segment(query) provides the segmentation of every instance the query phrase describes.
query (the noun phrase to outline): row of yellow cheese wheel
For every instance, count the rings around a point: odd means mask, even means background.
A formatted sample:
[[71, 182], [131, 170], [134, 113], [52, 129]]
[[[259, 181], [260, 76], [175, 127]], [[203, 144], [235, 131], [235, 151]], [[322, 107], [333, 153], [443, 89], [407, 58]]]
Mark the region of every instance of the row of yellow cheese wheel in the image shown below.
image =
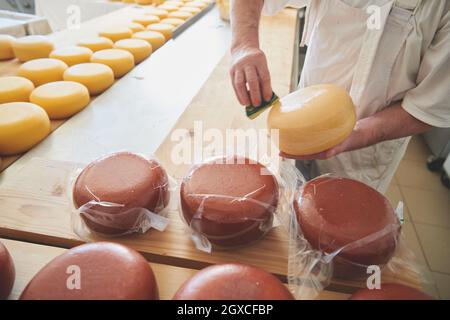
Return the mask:
[[[131, 70], [138, 63], [144, 60], [171, 38], [174, 29], [207, 6], [208, 0], [196, 0], [194, 1], [168, 1], [157, 8], [153, 7], [147, 8], [144, 14], [136, 17], [127, 26], [108, 28], [99, 32], [99, 37], [81, 40], [74, 46], [54, 49], [53, 43], [45, 36], [29, 36], [17, 39], [10, 36], [0, 35], [0, 60], [16, 58], [23, 63], [19, 68], [17, 76], [0, 77], [0, 155], [11, 155], [23, 153], [42, 141], [50, 132], [50, 120], [65, 119], [79, 112], [89, 104], [91, 95], [98, 95], [110, 87], [116, 78], [120, 78]], [[178, 9], [173, 11], [172, 5]]]

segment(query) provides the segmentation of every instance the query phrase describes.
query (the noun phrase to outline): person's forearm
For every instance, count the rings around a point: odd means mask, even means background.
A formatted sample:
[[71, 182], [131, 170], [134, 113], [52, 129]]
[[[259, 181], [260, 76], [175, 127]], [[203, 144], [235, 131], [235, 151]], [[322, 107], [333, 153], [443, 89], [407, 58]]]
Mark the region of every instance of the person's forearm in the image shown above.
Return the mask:
[[232, 52], [246, 46], [252, 46], [259, 49], [259, 37], [258, 33], [259, 29], [259, 23], [264, 0], [232, 0], [231, 13], [232, 42], [231, 47]]

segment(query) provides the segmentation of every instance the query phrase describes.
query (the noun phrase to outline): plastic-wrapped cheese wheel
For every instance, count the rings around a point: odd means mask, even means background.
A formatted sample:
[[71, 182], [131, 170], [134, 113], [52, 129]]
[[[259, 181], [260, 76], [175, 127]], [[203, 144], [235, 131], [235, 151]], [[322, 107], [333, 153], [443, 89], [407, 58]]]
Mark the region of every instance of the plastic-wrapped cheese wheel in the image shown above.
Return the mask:
[[171, 18], [175, 18], [185, 20], [187, 20], [193, 16], [193, 14], [186, 11], [177, 11], [169, 13], [168, 17]]
[[166, 41], [165, 37], [162, 33], [154, 31], [141, 31], [143, 32], [138, 32], [133, 35], [133, 38], [137, 39], [141, 39], [146, 41], [152, 46], [152, 50], [155, 51], [161, 47], [163, 46]]
[[106, 65], [110, 67], [114, 72], [115, 78], [119, 78], [123, 76], [134, 68], [135, 64], [133, 55], [129, 52], [125, 50], [117, 49], [104, 49], [106, 50], [101, 50], [94, 53], [91, 58], [91, 62], [96, 63], [101, 63]]
[[22, 77], [11, 76], [7, 77], [0, 77], [0, 104], [11, 102], [28, 102], [31, 93], [34, 89], [33, 83], [29, 80]]
[[154, 273], [144, 257], [134, 250], [120, 244], [107, 242], [98, 242], [81, 245], [73, 248], [52, 260], [35, 275], [24, 289], [20, 297], [21, 300], [155, 300], [159, 299], [158, 288]]
[[196, 14], [201, 12], [201, 9], [194, 7], [193, 7], [184, 6], [179, 8], [179, 11], [189, 12], [195, 15]]
[[145, 29], [145, 28], [142, 24], [134, 22], [130, 23], [126, 26], [134, 33], [138, 32], [146, 30]]
[[44, 58], [48, 58], [51, 51], [53, 51], [54, 47], [53, 43], [47, 37], [38, 35], [32, 35], [16, 39], [13, 43], [13, 49], [15, 56], [19, 61], [24, 62], [34, 59]]
[[15, 269], [13, 260], [6, 247], [0, 242], [0, 300], [3, 300], [7, 298], [11, 292], [15, 281]]
[[51, 82], [60, 81], [63, 79], [63, 75], [68, 66], [62, 61], [57, 59], [47, 58], [37, 59], [31, 60], [22, 64], [18, 70], [18, 75], [22, 77], [26, 78], [33, 82], [36, 87]]
[[287, 154], [296, 155], [308, 155], [322, 152], [337, 145], [347, 138], [354, 128], [356, 121], [355, 109], [351, 98], [347, 92], [343, 89], [334, 85], [327, 84], [307, 87], [294, 92], [283, 98], [271, 108], [268, 118], [268, 124], [271, 129], [279, 129], [279, 141], [274, 142], [279, 144], [279, 149]]
[[193, 230], [207, 238], [211, 243], [220, 247], [230, 247], [244, 245], [255, 241], [263, 237], [272, 226], [273, 216], [277, 208], [279, 195], [277, 180], [265, 167], [258, 163], [243, 157], [235, 156], [215, 159], [193, 167], [184, 179], [180, 188], [181, 206], [184, 219]]
[[175, 28], [173, 25], [169, 24], [158, 23], [156, 24], [152, 24], [147, 27], [147, 30], [152, 31], [159, 32], [165, 36], [166, 41], [172, 38], [172, 35], [173, 31]]
[[380, 289], [369, 289], [367, 288], [361, 289], [354, 293], [350, 298], [350, 300], [433, 300], [432, 297], [414, 288], [399, 284], [391, 283], [382, 283]]
[[168, 14], [168, 11], [159, 8], [151, 7], [150, 8], [146, 8], [144, 14], [154, 15], [159, 17], [161, 19], [167, 18]]
[[107, 49], [112, 49], [113, 47], [113, 43], [110, 39], [103, 37], [93, 37], [91, 38], [86, 38], [81, 40], [76, 44], [79, 46], [88, 48], [94, 52]]
[[65, 81], [72, 81], [80, 83], [85, 86], [88, 90], [90, 95], [97, 95], [103, 92], [111, 86], [114, 82], [114, 74], [112, 69], [106, 65], [97, 63], [83, 63], [71, 67], [67, 69], [64, 73], [63, 77]]
[[65, 119], [77, 113], [86, 107], [90, 101], [89, 91], [85, 86], [77, 82], [69, 81], [58, 81], [45, 84], [37, 88], [31, 93], [30, 100], [31, 102], [36, 104], [43, 108], [51, 119]]
[[50, 134], [50, 121], [48, 116], [42, 108], [34, 104], [25, 102], [11, 102], [11, 103], [0, 104], [0, 155], [10, 155], [19, 154], [29, 150]]
[[161, 23], [173, 25], [173, 26], [177, 27], [183, 24], [185, 21], [181, 19], [175, 18], [166, 18], [161, 21]]
[[142, 39], [137, 39], [125, 39], [117, 41], [114, 46], [116, 49], [120, 49], [125, 50], [129, 52], [133, 55], [135, 63], [137, 64], [141, 62], [150, 56], [152, 52], [152, 46], [146, 41]]
[[138, 16], [133, 19], [133, 22], [138, 23], [144, 26], [145, 27], [151, 24], [158, 23], [159, 23], [161, 19], [158, 16], [146, 14], [144, 14], [139, 16]]
[[59, 48], [51, 52], [50, 57], [56, 59], [60, 60], [64, 62], [69, 66], [72, 66], [77, 64], [89, 62], [92, 55], [92, 50], [88, 48], [79, 46], [71, 46]]
[[156, 213], [160, 213], [169, 202], [168, 178], [164, 169], [154, 160], [150, 160], [136, 154], [125, 152], [121, 152], [104, 157], [89, 164], [76, 179], [73, 190], [73, 199], [75, 207], [78, 208], [92, 201], [112, 203], [116, 206], [105, 206], [94, 203], [88, 211], [81, 210], [80, 214], [89, 229], [100, 234], [117, 235], [134, 231], [137, 226], [141, 225], [146, 218], [145, 213], [139, 208], [144, 208]]
[[131, 30], [129, 28], [125, 27], [119, 27], [115, 26], [117, 27], [112, 27], [106, 28], [100, 31], [99, 34], [100, 37], [104, 37], [109, 39], [114, 42], [124, 39], [131, 38], [132, 34], [133, 34]]
[[235, 263], [215, 265], [205, 268], [186, 281], [176, 293], [173, 299], [176, 300], [294, 300], [294, 298], [284, 284], [273, 275], [261, 269], [246, 265]]
[[9, 35], [0, 35], [0, 60], [5, 60], [12, 59], [15, 57], [12, 46], [15, 39], [15, 38]]
[[383, 266], [389, 261], [396, 249], [401, 228], [399, 220], [388, 200], [380, 193], [361, 182], [352, 179], [329, 176], [323, 176], [312, 180], [305, 184], [294, 203], [298, 224], [304, 237], [314, 249], [329, 253], [335, 253], [334, 264], [334, 276], [342, 278], [355, 278], [366, 275], [367, 267], [371, 265]]

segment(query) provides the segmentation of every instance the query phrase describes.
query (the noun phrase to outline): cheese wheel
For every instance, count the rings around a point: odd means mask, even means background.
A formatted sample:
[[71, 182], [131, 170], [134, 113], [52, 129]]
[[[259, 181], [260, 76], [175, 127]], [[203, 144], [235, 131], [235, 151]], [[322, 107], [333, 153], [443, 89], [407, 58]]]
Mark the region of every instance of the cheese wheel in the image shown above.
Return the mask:
[[85, 47], [75, 46], [68, 46], [70, 47], [65, 47], [57, 49], [51, 52], [50, 57], [56, 59], [60, 60], [64, 62], [69, 66], [72, 66], [77, 64], [89, 62], [93, 52], [91, 49]]
[[50, 121], [48, 116], [42, 108], [34, 104], [25, 102], [13, 102], [0, 105], [0, 155], [10, 155], [19, 154], [29, 150], [45, 138], [50, 132]]
[[164, 4], [166, 3], [160, 5], [156, 8], [164, 10], [170, 13], [170, 12], [175, 11], [179, 10], [178, 9], [178, 6], [167, 4]]
[[13, 43], [13, 49], [15, 56], [19, 61], [24, 62], [34, 59], [44, 58], [48, 58], [51, 51], [53, 51], [54, 47], [53, 43], [47, 37], [39, 35], [32, 35], [16, 39]]
[[213, 244], [223, 247], [241, 246], [256, 241], [265, 235], [272, 225], [273, 215], [277, 208], [279, 195], [277, 179], [260, 164], [241, 157], [236, 156], [215, 159], [193, 167], [184, 179], [181, 185], [180, 192], [182, 213], [187, 224], [195, 231], [205, 236]]
[[1, 35], [0, 33], [0, 60], [4, 60], [13, 59], [15, 56], [13, 50], [13, 43], [15, 40], [15, 38], [9, 35]]
[[205, 8], [208, 4], [204, 2], [198, 1], [193, 1], [186, 3], [185, 6], [192, 7], [200, 8], [201, 9]]
[[169, 13], [168, 17], [171, 18], [175, 18], [185, 20], [187, 20], [193, 16], [193, 14], [189, 12], [183, 11], [177, 11]]
[[116, 42], [114, 46], [116, 49], [120, 49], [125, 50], [129, 52], [133, 55], [135, 63], [137, 64], [144, 60], [151, 55], [152, 51], [152, 47], [147, 41], [140, 39], [123, 39]]
[[97, 63], [83, 63], [71, 67], [67, 69], [64, 73], [63, 77], [65, 81], [72, 81], [77, 82], [85, 86], [88, 90], [90, 95], [97, 95], [103, 92], [111, 86], [114, 82], [114, 74], [112, 69], [106, 65]]
[[31, 93], [34, 89], [34, 85], [31, 81], [27, 79], [22, 77], [11, 76], [9, 77], [0, 77], [0, 104], [11, 102], [28, 102]]
[[153, 0], [134, 0], [135, 3], [141, 5], [151, 5], [153, 2]]
[[145, 28], [142, 24], [133, 22], [127, 25], [127, 27], [134, 33], [141, 31], [144, 31], [145, 29]]
[[337, 145], [346, 139], [352, 131], [356, 122], [356, 116], [355, 109], [350, 96], [345, 90], [333, 85], [317, 85], [298, 90], [283, 98], [271, 108], [268, 118], [268, 126], [272, 129], [278, 130], [279, 136], [279, 141], [273, 141], [278, 144], [280, 150], [288, 154], [300, 156], [314, 154], [322, 152]]
[[[336, 253], [334, 260], [334, 273], [337, 278], [357, 278], [361, 276], [366, 276], [367, 267], [371, 265], [383, 266], [389, 261], [396, 249], [401, 228], [400, 223], [388, 199], [374, 189], [359, 181], [343, 178], [328, 176], [322, 176], [307, 182], [300, 191], [298, 198], [294, 203], [298, 223], [304, 237], [314, 249], [329, 253]], [[371, 239], [367, 240], [370, 235]]]
[[153, 271], [143, 256], [136, 251], [123, 245], [109, 242], [97, 242], [74, 247], [51, 261], [34, 276], [25, 288], [20, 296], [20, 300], [157, 300], [159, 297], [157, 283]]
[[67, 69], [67, 65], [62, 61], [57, 59], [47, 58], [42, 58], [40, 59], [35, 59], [24, 63], [19, 67], [18, 71], [18, 75], [22, 77], [26, 78], [33, 82], [36, 87], [37, 87], [46, 83], [63, 80], [63, 72]]
[[201, 12], [201, 9], [194, 7], [182, 6], [184, 7], [180, 7], [179, 11], [189, 12], [195, 15], [196, 14]]
[[144, 15], [145, 14], [157, 16], [161, 19], [167, 18], [168, 14], [168, 11], [159, 8], [152, 7], [145, 9]]
[[382, 283], [380, 289], [372, 289], [364, 288], [357, 291], [351, 295], [350, 300], [433, 300], [432, 297], [414, 288], [409, 287], [401, 284], [391, 283]]
[[31, 94], [30, 101], [42, 107], [47, 113], [51, 119], [65, 119], [77, 113], [86, 107], [90, 101], [89, 91], [86, 87], [79, 83], [71, 81], [58, 81], [45, 84], [35, 89]]
[[3, 300], [7, 298], [11, 292], [15, 281], [15, 269], [13, 260], [6, 247], [0, 242], [0, 300]]
[[141, 31], [143, 32], [138, 32], [133, 35], [133, 38], [137, 39], [141, 39], [146, 41], [152, 46], [152, 50], [155, 51], [161, 47], [163, 46], [166, 41], [166, 40], [163, 34], [159, 32], [151, 31]]
[[169, 1], [165, 1], [164, 4], [180, 7], [184, 5], [184, 2], [182, 1], [175, 1], [167, 0]]
[[110, 67], [114, 71], [115, 78], [119, 78], [123, 76], [134, 68], [135, 64], [133, 55], [127, 51], [119, 49], [107, 49], [105, 50], [97, 51], [92, 55], [91, 62], [104, 64]]
[[161, 23], [173, 25], [173, 26], [177, 27], [183, 24], [185, 21], [181, 19], [175, 18], [166, 18], [161, 21]]
[[81, 211], [81, 217], [89, 228], [93, 231], [101, 234], [114, 235], [135, 231], [136, 226], [140, 226], [146, 219], [145, 213], [139, 210], [130, 210], [137, 208], [145, 208], [155, 213], [159, 212], [168, 204], [169, 198], [167, 174], [160, 164], [154, 160], [149, 160], [135, 154], [127, 152], [121, 152], [104, 157], [89, 164], [81, 173], [76, 180], [73, 191], [73, 199], [75, 207], [79, 208], [90, 201], [104, 201], [121, 205], [123, 207], [109, 207], [97, 205], [93, 205], [87, 213]]
[[99, 32], [99, 36], [107, 38], [114, 42], [124, 39], [131, 38], [131, 37], [133, 33], [129, 28], [125, 27], [109, 27], [104, 29]]
[[133, 19], [133, 22], [138, 23], [144, 26], [145, 27], [151, 24], [158, 23], [160, 22], [160, 18], [158, 16], [146, 14], [144, 14], [139, 16], [138, 16]]
[[255, 267], [237, 263], [227, 263], [214, 265], [203, 269], [186, 281], [178, 291], [174, 295], [174, 300], [294, 300], [294, 298], [285, 285], [273, 275], [261, 269]]
[[147, 30], [159, 32], [165, 36], [166, 41], [173, 37], [172, 36], [173, 30], [176, 28], [172, 25], [168, 24], [159, 23], [157, 24], [152, 24], [147, 27]]
[[102, 50], [109, 49], [113, 48], [113, 43], [110, 39], [103, 37], [93, 37], [91, 38], [86, 38], [81, 40], [76, 44], [79, 46], [88, 48], [94, 52]]

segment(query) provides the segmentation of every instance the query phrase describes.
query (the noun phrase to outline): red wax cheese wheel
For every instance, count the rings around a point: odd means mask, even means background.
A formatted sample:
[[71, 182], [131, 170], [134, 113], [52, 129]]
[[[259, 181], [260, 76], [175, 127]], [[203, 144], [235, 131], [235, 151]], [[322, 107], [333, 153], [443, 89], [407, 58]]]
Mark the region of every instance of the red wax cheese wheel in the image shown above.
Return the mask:
[[359, 290], [353, 294], [350, 298], [350, 300], [433, 300], [432, 297], [414, 288], [409, 287], [404, 285], [391, 283], [381, 284], [381, 289], [373, 289], [371, 290], [366, 288]]
[[195, 275], [184, 283], [174, 296], [173, 300], [294, 300], [294, 298], [285, 285], [273, 275], [265, 271], [255, 267], [234, 263], [221, 264], [208, 267], [200, 271]]
[[90, 210], [81, 212], [82, 217], [89, 228], [94, 232], [113, 235], [121, 234], [135, 230], [146, 218], [145, 214], [141, 208], [145, 208], [155, 213], [160, 212], [169, 202], [168, 179], [166, 172], [155, 160], [149, 160], [141, 156], [127, 152], [120, 152], [105, 157], [95, 161], [87, 166], [78, 177], [74, 185], [73, 194], [74, 205], [78, 208], [91, 201], [109, 202], [118, 205], [114, 206], [100, 205], [93, 205]]
[[6, 299], [10, 294], [14, 284], [15, 278], [15, 270], [13, 261], [8, 251], [4, 245], [0, 241], [0, 300]]
[[116, 243], [100, 242], [78, 246], [55, 258], [39, 271], [28, 284], [21, 295], [20, 300], [151, 300], [155, 300], [159, 298], [156, 280], [151, 267], [143, 257], [136, 251]]
[[400, 223], [389, 201], [380, 193], [361, 182], [345, 178], [325, 176], [310, 181], [306, 184], [294, 204], [300, 228], [304, 236], [314, 249], [329, 253], [339, 252], [334, 261], [335, 276], [343, 278], [352, 278], [366, 275], [367, 266], [372, 265], [382, 266], [387, 263], [395, 251], [400, 231]]
[[258, 163], [242, 157], [230, 157], [217, 159], [193, 167], [182, 182], [180, 191], [182, 212], [185, 219], [192, 229], [204, 235], [215, 245], [226, 247], [231, 246], [238, 246], [252, 242], [262, 237], [272, 225], [273, 215], [276, 210], [278, 202], [278, 185], [276, 179], [265, 167]]

